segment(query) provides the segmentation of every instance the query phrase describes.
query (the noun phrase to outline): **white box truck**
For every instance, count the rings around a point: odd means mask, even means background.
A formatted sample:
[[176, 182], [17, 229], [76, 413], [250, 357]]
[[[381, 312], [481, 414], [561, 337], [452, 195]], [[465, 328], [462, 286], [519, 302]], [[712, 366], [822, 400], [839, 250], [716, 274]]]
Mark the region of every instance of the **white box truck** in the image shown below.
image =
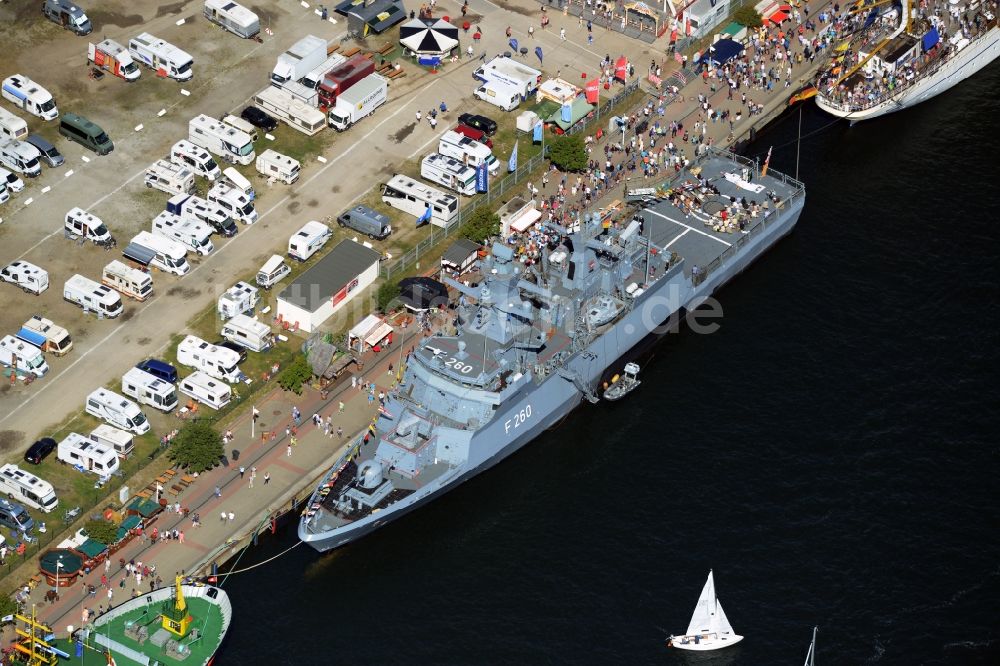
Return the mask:
[[191, 79], [193, 75], [193, 59], [191, 55], [175, 46], [148, 33], [145, 32], [129, 40], [128, 50], [132, 57], [157, 72], [158, 76], [169, 77], [179, 81], [186, 81]]
[[158, 410], [169, 413], [177, 407], [176, 387], [171, 383], [164, 381], [141, 369], [133, 367], [122, 376], [122, 393], [137, 400], [140, 405], [144, 404], [149, 405]]
[[200, 114], [189, 121], [189, 141], [204, 148], [228, 162], [246, 165], [251, 164], [255, 157], [254, 147], [252, 139], [248, 134], [227, 125], [218, 120], [204, 114]]
[[211, 240], [212, 228], [207, 224], [199, 220], [189, 219], [183, 219], [176, 215], [167, 211], [163, 211], [154, 218], [152, 225], [152, 232], [181, 243], [190, 250], [202, 255], [207, 255], [214, 251], [214, 246]]
[[106, 285], [102, 285], [79, 274], [75, 274], [64, 283], [64, 300], [82, 307], [86, 311], [97, 312], [100, 317], [116, 318], [123, 313], [123, 304], [119, 294]]
[[244, 314], [239, 314], [224, 323], [221, 333], [224, 338], [247, 349], [257, 352], [263, 352], [274, 345], [274, 337], [269, 326], [265, 323]]
[[327, 43], [324, 39], [311, 35], [306, 35], [285, 52], [278, 56], [276, 64], [271, 74], [272, 85], [280, 86], [288, 81], [297, 82], [323, 63], [327, 56]]
[[251, 38], [256, 36], [260, 31], [259, 19], [257, 15], [245, 7], [231, 0], [206, 0], [203, 12], [206, 18], [226, 30], [242, 38]]
[[31, 374], [37, 377], [42, 377], [47, 373], [48, 367], [41, 349], [29, 343], [7, 334], [0, 341], [0, 365], [23, 374]]
[[179, 343], [177, 351], [177, 359], [178, 363], [204, 372], [213, 377], [228, 382], [234, 382], [241, 381], [245, 376], [238, 366], [240, 356], [237, 352], [227, 348], [213, 345], [202, 339], [192, 335], [188, 335]]
[[303, 262], [307, 260], [323, 247], [331, 236], [331, 231], [327, 225], [317, 221], [309, 221], [298, 231], [290, 237], [288, 244], [288, 256]]
[[165, 272], [181, 276], [185, 275], [191, 269], [186, 259], [187, 248], [178, 242], [143, 230], [133, 238], [123, 252], [124, 256], [142, 266], [157, 268]]
[[57, 444], [57, 461], [70, 465], [82, 471], [95, 473], [102, 477], [108, 476], [119, 469], [120, 462], [119, 457], [111, 447], [94, 441], [75, 432], [71, 432]]
[[143, 301], [150, 297], [153, 293], [152, 279], [147, 272], [129, 266], [118, 260], [114, 260], [106, 265], [102, 273], [102, 283], [124, 295], [139, 301]]
[[86, 412], [114, 426], [140, 435], [144, 434], [150, 430], [150, 426], [146, 417], [141, 411], [136, 403], [116, 393], [102, 387], [97, 389], [88, 396], [85, 402]]
[[266, 149], [256, 159], [255, 168], [260, 174], [270, 179], [274, 179], [290, 185], [298, 180], [301, 166], [298, 161], [271, 149]]
[[338, 95], [334, 106], [329, 112], [329, 125], [339, 131], [344, 131], [362, 118], [372, 114], [376, 109], [387, 101], [388, 79], [378, 74], [371, 74]]
[[2, 94], [4, 98], [18, 106], [23, 110], [44, 120], [52, 120], [58, 117], [59, 113], [53, 96], [43, 87], [22, 74], [15, 74], [4, 79], [2, 83]]
[[49, 283], [48, 273], [42, 268], [23, 260], [17, 260], [0, 270], [0, 281], [12, 283], [27, 293], [38, 295], [45, 291], [48, 287]]

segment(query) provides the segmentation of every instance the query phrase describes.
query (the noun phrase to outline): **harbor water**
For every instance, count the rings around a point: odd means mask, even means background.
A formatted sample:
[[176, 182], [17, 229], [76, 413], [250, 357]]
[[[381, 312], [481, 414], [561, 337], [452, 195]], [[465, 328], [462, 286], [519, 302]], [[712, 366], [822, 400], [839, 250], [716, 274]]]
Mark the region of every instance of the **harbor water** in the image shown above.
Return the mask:
[[[815, 624], [819, 626], [817, 664], [1000, 664], [997, 472], [999, 335], [997, 157], [1000, 153], [999, 62], [942, 96], [881, 120], [850, 127], [808, 106], [803, 110], [799, 177], [808, 187], [807, 203], [795, 232], [717, 294], [725, 315], [716, 334], [669, 334], [643, 363], [641, 388], [620, 403], [581, 406], [569, 419], [499, 466], [366, 539], [324, 556], [303, 545], [265, 565], [225, 581], [236, 615], [219, 663], [521, 664], [801, 664]], [[710, 567], [728, 617], [745, 640], [734, 648], [704, 655], [673, 653], [663, 646], [666, 635], [684, 631]], [[795, 174], [798, 114], [792, 113], [759, 136], [748, 152], [761, 158], [773, 144], [772, 168]], [[270, 558], [297, 541], [290, 524], [242, 557], [239, 568]]]

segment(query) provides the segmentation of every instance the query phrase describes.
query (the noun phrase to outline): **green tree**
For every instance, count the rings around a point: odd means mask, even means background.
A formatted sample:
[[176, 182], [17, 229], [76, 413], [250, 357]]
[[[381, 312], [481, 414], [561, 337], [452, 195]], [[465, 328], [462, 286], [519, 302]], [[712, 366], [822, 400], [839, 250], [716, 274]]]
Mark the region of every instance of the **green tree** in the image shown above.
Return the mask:
[[0, 595], [0, 617], [5, 617], [18, 612], [18, 607], [13, 598], [7, 595]]
[[481, 206], [474, 211], [467, 222], [463, 226], [462, 232], [465, 237], [477, 243], [484, 244], [490, 237], [497, 236], [500, 232], [500, 220], [499, 215], [489, 209], [485, 206]]
[[305, 355], [299, 354], [295, 358], [291, 363], [284, 368], [278, 378], [278, 382], [282, 389], [296, 393], [298, 395], [302, 393], [302, 386], [312, 378], [312, 369]]
[[192, 472], [201, 472], [216, 466], [224, 452], [221, 437], [209, 424], [196, 421], [184, 425], [174, 439], [170, 453], [171, 459]]
[[100, 519], [87, 521], [84, 526], [84, 529], [90, 538], [106, 545], [111, 545], [116, 542], [117, 532], [118, 529], [116, 525], [106, 520]]
[[756, 28], [761, 26], [763, 22], [762, 17], [754, 7], [747, 5], [743, 5], [736, 10], [732, 16], [736, 22], [748, 28]]
[[573, 172], [581, 171], [587, 168], [588, 160], [583, 139], [578, 135], [560, 135], [549, 142], [550, 147], [549, 160], [562, 171]]
[[400, 294], [400, 288], [397, 282], [387, 281], [380, 285], [376, 293], [376, 304], [379, 311], [386, 313], [392, 303]]

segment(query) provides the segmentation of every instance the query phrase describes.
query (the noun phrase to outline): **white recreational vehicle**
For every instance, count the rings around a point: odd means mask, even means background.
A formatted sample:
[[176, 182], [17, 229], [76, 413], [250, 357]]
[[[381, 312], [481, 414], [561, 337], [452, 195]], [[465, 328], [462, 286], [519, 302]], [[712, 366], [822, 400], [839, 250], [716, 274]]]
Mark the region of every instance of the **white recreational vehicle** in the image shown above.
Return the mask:
[[227, 167], [223, 172], [223, 183], [235, 189], [246, 197], [247, 200], [252, 202], [255, 198], [255, 192], [253, 187], [249, 180], [233, 167]]
[[133, 268], [118, 260], [114, 260], [104, 267], [102, 275], [102, 283], [114, 289], [124, 295], [139, 301], [144, 301], [153, 294], [152, 280], [149, 274], [137, 268]]
[[488, 146], [454, 130], [450, 130], [441, 136], [438, 147], [438, 153], [460, 160], [464, 163], [474, 167], [485, 161], [491, 175], [496, 175], [499, 170], [500, 163], [493, 155], [491, 150]]
[[268, 325], [256, 319], [243, 314], [238, 314], [223, 324], [221, 335], [226, 339], [252, 351], [259, 352], [265, 351], [274, 345], [274, 337]]
[[132, 433], [128, 432], [107, 424], [101, 424], [90, 433], [89, 437], [92, 441], [109, 446], [111, 447], [120, 458], [125, 458], [132, 453], [134, 446], [134, 437]]
[[28, 133], [28, 125], [22, 118], [0, 107], [0, 143], [13, 139], [19, 140], [27, 137]]
[[260, 32], [259, 18], [256, 14], [245, 7], [231, 0], [206, 0], [204, 6], [204, 14], [207, 19], [228, 31], [242, 38], [252, 38]]
[[59, 503], [52, 485], [36, 476], [21, 469], [16, 464], [5, 464], [0, 469], [0, 493], [20, 503], [26, 504], [47, 513], [53, 511]]
[[437, 226], [444, 227], [458, 215], [458, 198], [401, 174], [396, 174], [386, 183], [382, 185], [382, 201], [388, 205], [408, 213]]
[[132, 432], [139, 435], [144, 434], [150, 430], [150, 426], [146, 417], [141, 411], [136, 403], [120, 395], [102, 387], [91, 393], [86, 400], [86, 412], [112, 425]]
[[34, 315], [23, 324], [23, 328], [45, 337], [45, 344], [43, 351], [59, 356], [65, 355], [73, 346], [71, 337], [66, 329], [55, 325], [52, 321], [38, 315]]
[[183, 276], [191, 269], [186, 259], [187, 250], [181, 243], [162, 236], [143, 231], [133, 238], [123, 253], [125, 257], [141, 265], [155, 267], [165, 272]]
[[226, 161], [246, 165], [253, 163], [255, 156], [254, 147], [251, 137], [246, 133], [229, 126], [218, 120], [204, 114], [200, 114], [189, 121], [189, 141], [206, 149]]
[[322, 130], [327, 124], [327, 119], [324, 113], [298, 98], [289, 91], [272, 86], [268, 86], [252, 97], [254, 104], [299, 131], [311, 136]]
[[187, 81], [193, 77], [193, 59], [189, 54], [173, 45], [148, 33], [144, 32], [129, 41], [128, 50], [133, 58], [154, 70], [161, 76], [169, 77], [181, 81]]
[[298, 180], [301, 166], [298, 161], [271, 149], [265, 149], [256, 159], [255, 167], [260, 174], [270, 179], [275, 179], [290, 185]]
[[20, 74], [15, 74], [3, 80], [2, 87], [2, 93], [3, 97], [21, 108], [25, 111], [45, 120], [52, 120], [58, 117], [59, 113], [52, 95], [44, 88], [27, 77]]
[[206, 178], [210, 181], [214, 181], [222, 175], [219, 167], [209, 152], [202, 147], [187, 140], [181, 140], [172, 145], [168, 160], [176, 164], [190, 168], [195, 174]]
[[190, 250], [202, 255], [207, 255], [215, 250], [211, 239], [213, 229], [208, 224], [195, 219], [184, 219], [167, 211], [163, 211], [154, 218], [152, 225], [152, 232], [181, 243]]
[[238, 366], [239, 360], [239, 353], [228, 348], [215, 346], [196, 336], [188, 335], [179, 343], [177, 351], [177, 359], [178, 363], [204, 372], [213, 377], [228, 382], [240, 381], [245, 377]]
[[229, 216], [246, 224], [252, 224], [258, 220], [258, 214], [250, 198], [241, 190], [221, 182], [215, 184], [208, 192], [206, 196], [207, 200], [217, 205], [225, 211]]
[[191, 194], [196, 190], [195, 176], [192, 170], [184, 166], [163, 159], [159, 159], [147, 168], [144, 177], [144, 184], [149, 188], [155, 188], [170, 194], [186, 193]]
[[86, 241], [90, 241], [97, 245], [106, 246], [114, 242], [114, 238], [101, 219], [79, 207], [74, 207], [67, 212], [64, 221], [64, 234], [71, 238], [81, 238]]
[[465, 195], [472, 196], [476, 191], [476, 167], [469, 166], [454, 158], [436, 153], [432, 153], [424, 157], [421, 162], [421, 177], [427, 180], [444, 186]]
[[[0, 146], [0, 162], [12, 170], [31, 178], [38, 176], [41, 172], [40, 158], [41, 154], [35, 147], [27, 143], [12, 139]], [[0, 144], [4, 140], [0, 138]], [[4, 129], [0, 125], [0, 130]]]
[[328, 226], [317, 221], [309, 221], [298, 231], [290, 237], [288, 245], [288, 255], [300, 261], [305, 261], [322, 248], [331, 236], [331, 231]]
[[525, 99], [539, 87], [542, 77], [542, 72], [506, 56], [497, 56], [479, 68], [474, 73], [474, 77], [486, 83], [493, 81], [501, 82], [512, 88], [516, 89], [521, 98]]
[[106, 285], [102, 285], [79, 274], [74, 274], [64, 285], [64, 300], [82, 307], [84, 310], [97, 312], [101, 317], [115, 318], [123, 313], [123, 304], [119, 294]]
[[34, 345], [10, 335], [6, 335], [0, 341], [0, 366], [11, 368], [13, 372], [19, 372], [25, 374], [31, 374], [37, 377], [43, 377], [49, 369], [41, 349]]
[[119, 457], [112, 447], [94, 441], [75, 432], [71, 432], [57, 445], [57, 460], [63, 463], [71, 465], [81, 471], [95, 473], [102, 477], [108, 476], [119, 469], [120, 462]]
[[199, 402], [215, 409], [220, 409], [229, 403], [233, 394], [229, 385], [199, 370], [180, 380], [179, 388], [181, 392]]
[[225, 124], [233, 128], [246, 133], [250, 136], [252, 141], [256, 143], [259, 139], [256, 127], [242, 118], [231, 114], [227, 114], [220, 119]]
[[141, 404], [149, 405], [158, 410], [169, 413], [177, 407], [176, 387], [172, 384], [156, 377], [146, 371], [133, 367], [122, 376], [122, 391], [124, 395], [134, 398]]
[[12, 283], [27, 293], [40, 294], [48, 288], [49, 280], [47, 271], [35, 265], [23, 260], [17, 260], [0, 270], [0, 281]]
[[290, 273], [290, 268], [281, 255], [272, 255], [259, 270], [255, 279], [257, 285], [267, 290]]
[[259, 301], [259, 290], [246, 282], [240, 281], [224, 293], [218, 300], [217, 311], [221, 318], [225, 320], [244, 313], [252, 312]]

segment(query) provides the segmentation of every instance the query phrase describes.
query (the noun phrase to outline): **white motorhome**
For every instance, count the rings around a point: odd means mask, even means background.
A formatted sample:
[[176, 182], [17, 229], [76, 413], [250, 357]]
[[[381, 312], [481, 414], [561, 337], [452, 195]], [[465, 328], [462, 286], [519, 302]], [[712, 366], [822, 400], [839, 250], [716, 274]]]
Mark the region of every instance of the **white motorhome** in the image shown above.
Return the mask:
[[180, 140], [172, 146], [169, 156], [169, 160], [176, 164], [190, 168], [197, 175], [205, 177], [210, 181], [214, 181], [220, 177], [221, 173], [218, 165], [206, 149], [187, 140]]
[[38, 315], [34, 315], [24, 323], [23, 327], [44, 337], [46, 342], [42, 350], [58, 356], [64, 356], [73, 346], [71, 337], [66, 329], [55, 325], [52, 321]]
[[255, 156], [254, 147], [251, 137], [246, 133], [224, 124], [220, 121], [204, 114], [200, 114], [189, 121], [189, 141], [206, 149], [226, 161], [245, 165], [253, 163]]
[[154, 218], [152, 225], [152, 230], [154, 234], [163, 236], [179, 242], [190, 250], [202, 255], [207, 255], [215, 250], [211, 240], [212, 228], [206, 223], [193, 219], [184, 219], [167, 211], [163, 211]]
[[244, 119], [234, 115], [229, 114], [222, 117], [222, 122], [227, 125], [235, 129], [243, 132], [249, 135], [255, 144], [259, 139], [256, 127]]
[[322, 130], [327, 124], [327, 118], [323, 112], [301, 100], [288, 91], [272, 86], [268, 86], [252, 97], [254, 104], [299, 131], [311, 136]]
[[139, 301], [144, 301], [152, 295], [153, 289], [151, 276], [147, 272], [131, 267], [120, 261], [114, 260], [104, 267], [102, 275], [102, 283], [124, 295]]
[[35, 147], [27, 143], [12, 139], [0, 146], [0, 162], [16, 172], [31, 178], [37, 177], [41, 172], [40, 158], [41, 154]]
[[256, 14], [245, 7], [231, 0], [206, 0], [203, 12], [205, 17], [210, 21], [220, 26], [226, 30], [242, 38], [252, 38], [260, 32], [259, 18]]
[[23, 260], [17, 260], [0, 270], [0, 281], [12, 283], [27, 293], [40, 294], [49, 287], [49, 277], [47, 271], [35, 265]]
[[94, 441], [75, 432], [71, 432], [57, 445], [57, 458], [60, 462], [71, 465], [83, 472], [92, 472], [102, 477], [106, 477], [119, 469], [120, 464], [119, 457], [112, 447]]
[[195, 371], [190, 375], [180, 380], [179, 387], [181, 392], [197, 401], [214, 409], [220, 409], [231, 401], [232, 393], [230, 386], [220, 380], [214, 378], [202, 371]]
[[122, 376], [122, 393], [137, 400], [139, 404], [149, 405], [158, 410], [169, 413], [177, 407], [176, 387], [172, 384], [156, 377], [146, 371], [133, 367]]
[[301, 166], [298, 161], [271, 149], [265, 149], [256, 159], [255, 167], [260, 174], [268, 178], [273, 178], [290, 185], [298, 180]]
[[128, 432], [107, 424], [101, 424], [90, 433], [89, 437], [91, 441], [110, 446], [120, 458], [126, 458], [131, 454], [134, 449], [134, 437], [132, 433]]
[[432, 153], [424, 157], [421, 162], [421, 177], [427, 180], [444, 186], [461, 194], [470, 196], [476, 194], [476, 167], [469, 166], [454, 158], [436, 153]]
[[149, 33], [144, 32], [129, 41], [128, 50], [133, 58], [154, 70], [161, 76], [169, 77], [181, 81], [187, 81], [193, 77], [193, 58], [188, 53], [165, 41], [155, 37]]
[[102, 317], [115, 318], [123, 313], [123, 304], [119, 294], [107, 286], [100, 284], [81, 275], [75, 274], [64, 284], [64, 299], [71, 303], [78, 305], [86, 311], [95, 311]]
[[388, 205], [408, 213], [437, 226], [444, 227], [458, 216], [458, 198], [401, 174], [396, 174], [386, 183], [382, 185], [382, 201]]
[[202, 339], [188, 334], [178, 346], [177, 353], [178, 363], [204, 372], [218, 379], [229, 382], [241, 381], [244, 376], [238, 365], [239, 361], [239, 353], [230, 349], [213, 345]]
[[237, 190], [246, 197], [246, 199], [252, 202], [255, 198], [255, 192], [253, 187], [249, 180], [233, 167], [227, 167], [223, 172], [223, 183], [228, 185]]
[[26, 138], [29, 132], [27, 123], [20, 117], [0, 107], [0, 143], [6, 140], [18, 140]]
[[255, 279], [256, 284], [266, 290], [268, 290], [290, 273], [290, 268], [281, 255], [272, 255], [267, 261], [259, 270]]
[[484, 144], [474, 140], [465, 135], [453, 130], [449, 130], [442, 135], [439, 141], [438, 152], [462, 161], [464, 163], [474, 167], [485, 161], [491, 175], [496, 175], [499, 170], [500, 162], [494, 157], [490, 148]]
[[206, 196], [207, 200], [221, 207], [229, 216], [246, 224], [252, 224], [258, 220], [258, 214], [251, 200], [240, 190], [220, 182], [215, 184], [208, 192]]
[[259, 290], [246, 282], [240, 281], [230, 288], [218, 299], [217, 312], [223, 320], [229, 319], [243, 313], [252, 312], [259, 302]]
[[243, 314], [238, 314], [223, 325], [221, 333], [224, 338], [252, 351], [263, 352], [274, 345], [274, 337], [269, 326], [265, 323]]
[[29, 343], [7, 334], [0, 341], [0, 366], [6, 367], [23, 374], [31, 374], [37, 377], [43, 377], [49, 369], [41, 349]]
[[64, 221], [64, 233], [71, 238], [82, 238], [98, 245], [105, 246], [114, 242], [112, 235], [101, 219], [79, 207], [74, 207], [67, 212]]
[[185, 194], [177, 194], [169, 199], [166, 207], [166, 211], [185, 219], [198, 220], [208, 225], [216, 232], [228, 238], [234, 236], [238, 233], [237, 225], [224, 209], [217, 204], [197, 196]]
[[474, 71], [474, 77], [486, 83], [492, 81], [500, 81], [517, 90], [521, 98], [525, 99], [537, 89], [541, 83], [542, 72], [505, 56], [498, 56]]
[[112, 425], [139, 435], [144, 434], [150, 430], [150, 426], [146, 417], [141, 411], [136, 403], [116, 393], [101, 387], [90, 394], [86, 400], [86, 412]]
[[288, 255], [300, 261], [305, 261], [322, 248], [331, 236], [331, 231], [328, 226], [317, 221], [309, 221], [298, 231], [290, 237], [288, 244]]
[[171, 194], [186, 193], [193, 193], [196, 188], [194, 172], [185, 166], [165, 160], [159, 159], [147, 168], [144, 177], [144, 184], [149, 188], [155, 188]]
[[43, 512], [48, 513], [54, 510], [58, 504], [58, 500], [52, 485], [36, 476], [21, 469], [16, 464], [5, 464], [0, 469], [0, 493], [20, 503], [26, 504]]
[[7, 184], [4, 180], [0, 180], [0, 204], [5, 203], [10, 199], [10, 193], [8, 190]]
[[182, 244], [168, 238], [148, 232], [142, 231], [133, 238], [123, 253], [125, 257], [144, 266], [153, 266], [165, 272], [183, 276], [191, 269], [186, 259], [187, 250]]
[[502, 81], [496, 80], [489, 80], [474, 91], [474, 96], [505, 111], [511, 111], [515, 109], [519, 106], [522, 99], [519, 89]]
[[27, 77], [20, 74], [15, 74], [3, 80], [2, 87], [2, 93], [3, 97], [29, 113], [45, 120], [52, 120], [58, 117], [59, 113], [53, 96], [44, 88]]

